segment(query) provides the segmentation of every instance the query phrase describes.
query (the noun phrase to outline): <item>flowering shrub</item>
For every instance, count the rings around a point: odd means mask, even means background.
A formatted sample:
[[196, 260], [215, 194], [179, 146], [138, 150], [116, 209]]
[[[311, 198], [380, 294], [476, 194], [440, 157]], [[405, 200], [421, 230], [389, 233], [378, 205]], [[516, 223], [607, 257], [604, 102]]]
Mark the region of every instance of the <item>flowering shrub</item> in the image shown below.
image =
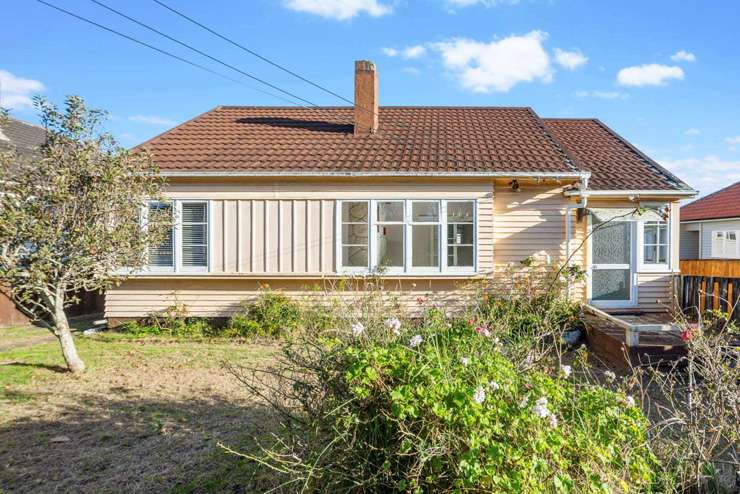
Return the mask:
[[363, 324], [361, 338], [354, 335], [359, 320], [345, 330], [320, 336], [310, 344], [291, 345], [286, 351], [284, 386], [274, 385], [281, 394], [264, 394], [282, 415], [289, 432], [255, 459], [286, 475], [284, 481], [303, 486], [307, 492], [544, 492], [643, 492], [652, 490], [657, 463], [646, 444], [646, 419], [638, 408], [628, 404], [626, 396], [592, 385], [579, 386], [571, 379], [569, 367], [556, 368], [550, 374], [536, 370], [521, 372], [505, 355], [493, 338], [476, 329], [480, 323], [463, 318], [449, 320], [432, 310], [421, 325], [397, 324]]

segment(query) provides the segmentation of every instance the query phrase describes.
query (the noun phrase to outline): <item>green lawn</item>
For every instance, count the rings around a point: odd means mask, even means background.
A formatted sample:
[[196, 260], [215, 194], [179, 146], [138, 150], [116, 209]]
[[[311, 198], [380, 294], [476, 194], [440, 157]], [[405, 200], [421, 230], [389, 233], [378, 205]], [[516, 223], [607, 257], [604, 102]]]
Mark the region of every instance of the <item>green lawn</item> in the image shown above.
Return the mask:
[[[114, 491], [167, 492], [210, 492], [249, 491], [251, 470], [245, 468], [242, 459], [226, 454], [216, 444], [221, 442], [237, 449], [249, 448], [253, 437], [271, 420], [265, 408], [248, 395], [223, 363], [261, 367], [270, 365], [277, 350], [274, 345], [226, 341], [199, 341], [137, 338], [111, 333], [75, 337], [78, 350], [88, 369], [80, 376], [67, 373], [57, 340], [36, 342], [50, 333], [43, 328], [0, 329], [0, 385], [0, 482], [0, 492], [107, 492]], [[25, 345], [7, 349], [10, 344]]]

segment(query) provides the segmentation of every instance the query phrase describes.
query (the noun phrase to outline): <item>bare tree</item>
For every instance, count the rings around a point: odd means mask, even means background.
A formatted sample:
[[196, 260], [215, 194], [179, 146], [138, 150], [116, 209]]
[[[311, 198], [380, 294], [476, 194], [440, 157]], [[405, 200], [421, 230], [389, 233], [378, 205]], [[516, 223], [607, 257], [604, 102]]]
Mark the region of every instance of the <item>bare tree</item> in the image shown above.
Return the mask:
[[110, 135], [99, 130], [106, 112], [87, 108], [81, 97], [67, 97], [63, 111], [40, 97], [34, 101], [47, 134], [47, 141], [32, 158], [22, 157], [11, 150], [0, 153], [0, 285], [6, 289], [19, 309], [44, 325], [58, 338], [68, 368], [74, 372], [83, 371], [85, 367], [77, 352], [64, 309], [76, 301], [74, 293], [105, 289], [121, 278], [120, 273], [141, 268], [146, 262], [147, 246], [160, 244], [173, 219], [154, 211], [145, 229], [140, 226], [147, 199], [160, 200], [163, 181], [147, 153], [131, 153], [117, 145]]

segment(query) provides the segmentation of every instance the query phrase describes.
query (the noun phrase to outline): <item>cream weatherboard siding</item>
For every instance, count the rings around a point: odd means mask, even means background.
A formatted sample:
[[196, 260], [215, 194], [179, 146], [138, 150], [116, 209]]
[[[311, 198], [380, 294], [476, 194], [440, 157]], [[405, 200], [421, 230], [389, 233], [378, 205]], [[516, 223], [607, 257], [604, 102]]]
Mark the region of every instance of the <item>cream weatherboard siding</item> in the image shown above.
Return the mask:
[[[334, 293], [343, 300], [359, 296], [363, 290], [357, 286], [338, 292], [331, 290], [337, 284], [336, 257], [336, 201], [344, 199], [475, 199], [477, 214], [477, 267], [479, 277], [492, 275], [494, 267], [493, 244], [493, 183], [489, 180], [458, 180], [441, 182], [417, 179], [391, 181], [369, 180], [365, 183], [326, 180], [318, 182], [210, 182], [182, 181], [170, 186], [166, 195], [174, 199], [206, 199], [210, 201], [211, 243], [211, 273], [192, 276], [183, 275], [145, 276], [130, 279], [108, 291], [106, 298], [106, 316], [112, 318], [141, 317], [176, 304], [184, 304], [193, 315], [216, 316], [229, 314], [237, 308], [240, 301], [256, 297], [264, 284], [293, 296], [326, 299], [327, 294]], [[472, 289], [470, 277], [454, 275], [435, 277], [417, 276], [388, 280], [386, 288], [408, 310], [420, 307], [417, 299], [454, 309], [469, 301]]]
[[[477, 201], [477, 277], [451, 275], [394, 277], [386, 280], [384, 288], [392, 302], [413, 312], [430, 303], [454, 310], [469, 302], [477, 279], [505, 285], [511, 281], [510, 272], [523, 270], [520, 261], [531, 256], [541, 262], [549, 261], [554, 265], [565, 261], [567, 251], [565, 229], [566, 206], [577, 203], [562, 194], [565, 183], [539, 183], [522, 181], [520, 192], [514, 192], [506, 180], [442, 180], [409, 178], [393, 180], [368, 179], [362, 182], [339, 179], [288, 182], [263, 179], [227, 181], [184, 179], [171, 184], [166, 192], [173, 199], [209, 200], [211, 217], [210, 273], [185, 275], [150, 275], [134, 277], [109, 290], [106, 296], [106, 316], [112, 319], [138, 318], [177, 304], [184, 304], [192, 315], [229, 316], [244, 299], [254, 299], [265, 284], [298, 298], [327, 301], [330, 294], [350, 305], [364, 292], [364, 287], [352, 283], [343, 290], [335, 290], [340, 278], [336, 271], [336, 199], [468, 199]], [[655, 311], [665, 306], [663, 300], [670, 297], [671, 273], [638, 273], [638, 308]], [[571, 262], [586, 268], [588, 261], [588, 242], [579, 247], [588, 232], [587, 219], [577, 221], [576, 210], [572, 208]], [[575, 299], [586, 300], [586, 283], [576, 283], [570, 292]], [[678, 267], [678, 229], [674, 228], [671, 258]], [[589, 206], [624, 206], [625, 202], [590, 201]]]

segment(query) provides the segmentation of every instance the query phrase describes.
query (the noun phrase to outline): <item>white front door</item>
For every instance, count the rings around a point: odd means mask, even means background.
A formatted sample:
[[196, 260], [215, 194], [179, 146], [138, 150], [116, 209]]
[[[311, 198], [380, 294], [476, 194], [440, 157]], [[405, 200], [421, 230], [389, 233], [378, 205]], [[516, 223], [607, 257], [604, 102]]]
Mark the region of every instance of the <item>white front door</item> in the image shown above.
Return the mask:
[[589, 279], [589, 301], [596, 306], [607, 308], [628, 307], [635, 305], [634, 274], [634, 246], [635, 229], [633, 221], [622, 221], [614, 220], [599, 227], [599, 223], [595, 223], [591, 226], [594, 230], [591, 240], [591, 267]]

